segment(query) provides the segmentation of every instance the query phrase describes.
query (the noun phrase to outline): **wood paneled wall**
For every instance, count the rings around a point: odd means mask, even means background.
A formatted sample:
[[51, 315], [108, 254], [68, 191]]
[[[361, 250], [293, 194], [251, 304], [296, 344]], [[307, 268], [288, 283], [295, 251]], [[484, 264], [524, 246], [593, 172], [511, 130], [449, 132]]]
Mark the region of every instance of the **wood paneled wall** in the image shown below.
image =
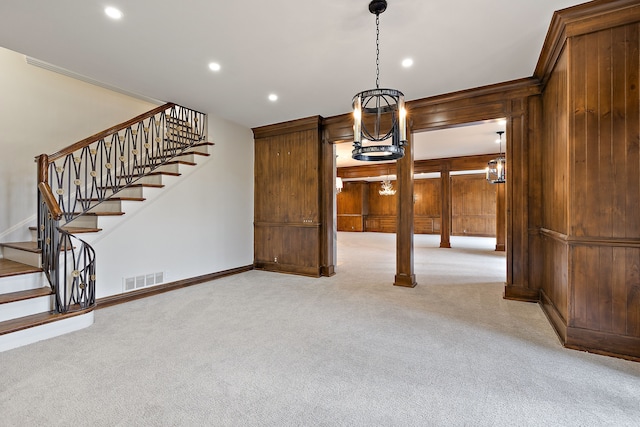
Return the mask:
[[440, 217], [441, 215], [441, 194], [440, 181], [437, 177], [436, 179], [422, 179], [414, 181], [414, 233], [419, 234], [439, 234], [441, 225]]
[[640, 188], [640, 66], [640, 4], [621, 1], [610, 3], [594, 17], [579, 8], [554, 17], [555, 59], [549, 71], [542, 74], [547, 83], [542, 94], [542, 140], [538, 145], [540, 156], [538, 170], [541, 176], [540, 246], [531, 253], [541, 267], [541, 296], [544, 309], [565, 345], [569, 347], [640, 359]]
[[337, 211], [337, 231], [348, 231], [361, 232], [365, 231], [365, 220], [368, 213], [368, 197], [369, 187], [367, 182], [357, 181], [359, 182], [344, 182], [342, 191], [336, 195]]
[[[505, 189], [507, 277], [504, 298], [542, 302], [546, 313], [566, 346], [640, 360], [640, 236], [639, 61], [640, 5], [637, 0], [590, 1], [555, 13], [533, 77], [407, 102], [412, 132], [442, 128], [489, 119], [507, 117], [507, 162], [509, 173]], [[332, 270], [329, 260], [333, 243], [331, 230], [333, 210], [331, 156], [326, 144], [352, 140], [352, 117], [348, 113], [324, 119], [317, 118], [256, 129], [256, 267], [313, 275]], [[412, 231], [405, 227], [398, 230], [398, 240], [407, 246], [397, 250], [412, 261]], [[294, 146], [301, 156], [293, 164], [274, 158], [273, 144], [276, 153]], [[397, 265], [396, 276], [414, 277], [412, 262]], [[403, 209], [410, 203], [411, 186], [400, 188]], [[449, 163], [440, 165], [442, 174], [452, 170]], [[285, 256], [286, 265], [272, 261]]]
[[[337, 196], [338, 224], [338, 231], [359, 231], [395, 233], [397, 220], [397, 195], [385, 196], [379, 194], [380, 182], [371, 182], [357, 181], [345, 183], [345, 189]], [[452, 187], [451, 196], [453, 209], [452, 220], [452, 234], [472, 236], [496, 236], [496, 186], [487, 182], [483, 174], [451, 176]], [[441, 225], [441, 185], [440, 178], [414, 180], [414, 234], [439, 234]], [[394, 187], [398, 184], [392, 180]]]
[[491, 184], [486, 180], [484, 175], [455, 175], [451, 177], [452, 213], [451, 231], [452, 235], [480, 236], [487, 236], [494, 237], [496, 233], [496, 187], [503, 184]]
[[323, 187], [322, 170], [325, 155], [320, 137], [320, 116], [283, 124], [254, 129], [255, 151], [254, 261], [256, 268], [268, 270], [318, 276], [322, 275], [322, 213], [321, 204]]

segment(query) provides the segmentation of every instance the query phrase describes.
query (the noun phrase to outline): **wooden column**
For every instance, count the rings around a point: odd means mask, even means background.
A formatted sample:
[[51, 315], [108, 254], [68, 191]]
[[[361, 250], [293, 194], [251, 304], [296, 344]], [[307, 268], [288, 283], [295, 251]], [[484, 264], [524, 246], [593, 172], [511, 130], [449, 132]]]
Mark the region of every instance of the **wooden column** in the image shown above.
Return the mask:
[[404, 157], [396, 162], [397, 170], [397, 206], [396, 267], [395, 286], [414, 287], [417, 285], [414, 271], [413, 247], [414, 187], [414, 161], [412, 136], [409, 132]]
[[335, 152], [335, 146], [327, 140], [326, 135], [323, 135], [322, 139], [321, 158], [321, 170], [320, 174], [322, 187], [321, 194], [321, 222], [320, 233], [321, 231], [320, 274], [323, 276], [333, 276], [335, 273], [336, 254], [335, 223], [335, 200], [336, 192], [335, 187], [336, 181], [334, 172]]
[[452, 211], [451, 200], [451, 189], [450, 168], [450, 164], [443, 164], [441, 171], [441, 199], [442, 203], [441, 218], [441, 237], [440, 248], [450, 248], [451, 218]]
[[506, 211], [505, 188], [505, 184], [496, 184], [496, 251], [505, 251], [506, 245]]

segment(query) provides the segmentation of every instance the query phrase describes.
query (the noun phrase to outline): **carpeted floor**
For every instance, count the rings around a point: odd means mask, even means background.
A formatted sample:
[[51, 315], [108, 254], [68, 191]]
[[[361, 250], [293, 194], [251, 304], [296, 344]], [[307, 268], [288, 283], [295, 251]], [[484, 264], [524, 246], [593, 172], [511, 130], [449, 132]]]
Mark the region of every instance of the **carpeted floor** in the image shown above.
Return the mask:
[[505, 265], [504, 254], [493, 252], [494, 239], [452, 238], [453, 249], [438, 249], [438, 236], [415, 236], [415, 261], [418, 286], [412, 289], [393, 287], [395, 234], [339, 233], [337, 276], [318, 279], [255, 271], [96, 311], [96, 323], [88, 329], [0, 354], [0, 425], [5, 426], [167, 426], [172, 425], [275, 426], [640, 426], [640, 363], [563, 349], [538, 305], [502, 300]]

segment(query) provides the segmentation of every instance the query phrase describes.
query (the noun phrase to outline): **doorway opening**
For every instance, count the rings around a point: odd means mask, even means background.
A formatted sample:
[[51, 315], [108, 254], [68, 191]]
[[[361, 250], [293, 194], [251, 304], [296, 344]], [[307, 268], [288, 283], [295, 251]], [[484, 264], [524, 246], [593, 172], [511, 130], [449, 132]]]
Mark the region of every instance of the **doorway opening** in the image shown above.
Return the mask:
[[[413, 236], [414, 263], [417, 278], [425, 260], [440, 258], [440, 253], [435, 256], [424, 251], [428, 248], [452, 248], [457, 250], [442, 253], [449, 256], [487, 256], [486, 261], [492, 265], [498, 260], [502, 281], [506, 281], [505, 237], [506, 239], [505, 184], [490, 184], [486, 178], [486, 168], [489, 161], [506, 152], [506, 140], [502, 140], [504, 147], [501, 151], [497, 142], [499, 131], [505, 132], [506, 120], [501, 118], [412, 134], [414, 155]], [[340, 239], [346, 239], [349, 233], [364, 233], [360, 238], [348, 238], [366, 244], [378, 245], [385, 238], [367, 241], [367, 235], [373, 236], [377, 233], [391, 234], [395, 246], [397, 215], [395, 194], [382, 191], [386, 180], [392, 188], [397, 189], [395, 162], [357, 162], [350, 158], [351, 143], [336, 144], [336, 175], [342, 179], [342, 191], [336, 195], [336, 224], [338, 244], [338, 268], [340, 268], [340, 251], [350, 247], [341, 245]], [[396, 247], [391, 245], [387, 258], [392, 262], [389, 271], [394, 271]], [[436, 270], [420, 272], [425, 279]], [[465, 264], [465, 260], [458, 260], [461, 266]], [[440, 172], [446, 168], [446, 177]], [[447, 180], [448, 186], [443, 186], [443, 180]]]

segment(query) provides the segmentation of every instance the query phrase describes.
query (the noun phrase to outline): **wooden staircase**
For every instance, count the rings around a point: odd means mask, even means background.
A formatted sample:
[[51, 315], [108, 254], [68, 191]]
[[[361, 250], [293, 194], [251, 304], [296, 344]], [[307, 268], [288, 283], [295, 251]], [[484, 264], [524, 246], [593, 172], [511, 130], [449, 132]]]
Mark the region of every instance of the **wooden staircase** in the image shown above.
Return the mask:
[[[37, 243], [37, 229], [34, 225], [31, 229], [32, 240], [27, 242], [12, 242], [0, 243], [2, 258], [0, 258], [0, 352], [90, 326], [93, 322], [93, 307], [67, 313], [56, 313], [55, 294], [43, 270], [42, 252]], [[102, 200], [95, 198], [77, 199], [91, 204], [91, 208], [83, 212], [74, 212], [68, 221], [59, 228], [74, 234], [93, 235], [102, 231], [101, 218], [108, 217], [119, 217], [125, 215], [123, 204], [133, 202], [143, 203], [146, 199], [145, 192], [150, 188], [164, 188], [163, 176], [181, 176], [181, 168], [196, 166], [197, 158], [210, 155], [209, 148], [213, 143], [201, 142], [202, 137], [192, 132], [192, 127], [172, 117], [169, 128], [166, 138], [172, 138], [173, 145], [178, 140], [188, 148], [168, 150], [160, 154], [165, 160], [168, 155], [173, 157], [158, 167], [151, 165], [140, 165], [135, 168], [136, 176], [144, 175], [127, 186], [115, 190], [106, 187], [98, 188], [106, 192], [107, 197]], [[62, 249], [73, 251], [72, 247]]]

